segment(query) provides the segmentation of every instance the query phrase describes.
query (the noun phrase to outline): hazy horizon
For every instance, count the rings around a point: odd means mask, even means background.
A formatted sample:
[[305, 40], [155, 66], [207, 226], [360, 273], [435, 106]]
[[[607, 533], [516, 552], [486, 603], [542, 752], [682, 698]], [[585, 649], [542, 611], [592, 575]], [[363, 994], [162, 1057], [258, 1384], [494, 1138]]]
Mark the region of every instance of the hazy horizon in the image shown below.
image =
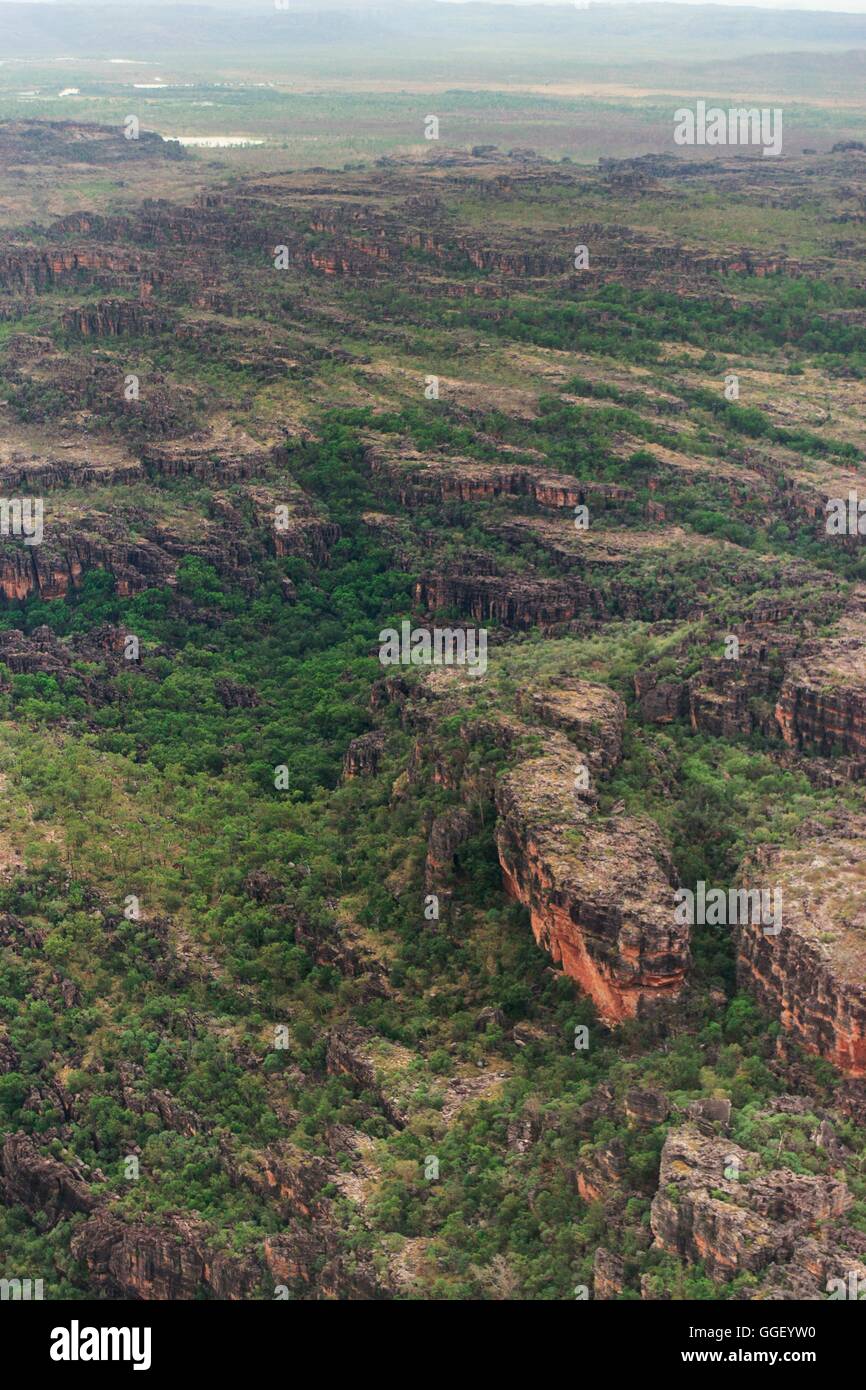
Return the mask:
[[[480, 8], [503, 6], [530, 6], [557, 9], [607, 7], [623, 8], [632, 5], [674, 5], [695, 8], [714, 7], [780, 11], [849, 14], [866, 13], [866, 0], [849, 0], [844, 5], [827, 0], [764, 0], [757, 4], [752, 0], [470, 0], [324, 0], [290, 0], [289, 9], [335, 11], [347, 9], [376, 10], [395, 8], [405, 9], [413, 5], [432, 4], [470, 5]], [[137, 8], [214, 8], [261, 12], [275, 7], [272, 0], [138, 0]], [[86, 8], [100, 6], [116, 8], [116, 0], [0, 0], [0, 5], [32, 4]]]

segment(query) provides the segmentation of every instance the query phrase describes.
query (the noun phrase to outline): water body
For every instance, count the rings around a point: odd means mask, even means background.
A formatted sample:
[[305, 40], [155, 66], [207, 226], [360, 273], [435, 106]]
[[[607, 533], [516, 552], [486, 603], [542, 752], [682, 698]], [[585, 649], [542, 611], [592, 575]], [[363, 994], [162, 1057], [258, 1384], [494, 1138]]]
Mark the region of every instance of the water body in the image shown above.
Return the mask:
[[207, 148], [216, 148], [258, 146], [267, 143], [262, 139], [253, 139], [245, 137], [234, 137], [224, 136], [206, 137], [202, 136], [170, 137], [162, 136], [164, 141], [174, 141], [182, 145]]

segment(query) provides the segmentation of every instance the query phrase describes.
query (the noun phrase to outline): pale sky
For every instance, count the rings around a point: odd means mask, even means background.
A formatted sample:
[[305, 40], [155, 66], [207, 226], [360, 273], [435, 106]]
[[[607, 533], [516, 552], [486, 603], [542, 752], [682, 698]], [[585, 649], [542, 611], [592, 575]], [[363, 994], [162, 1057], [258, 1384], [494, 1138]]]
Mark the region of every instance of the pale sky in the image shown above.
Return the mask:
[[[866, 0], [760, 0], [760, 4], [752, 0], [592, 0], [592, 3], [637, 4], [644, 3], [701, 4], [719, 4], [729, 7], [782, 10], [804, 10], [816, 12], [866, 13]], [[320, 8], [324, 10], [337, 10], [343, 8], [387, 8], [398, 0], [296, 0], [298, 9]], [[269, 0], [216, 0], [220, 8], [249, 9], [263, 9]], [[196, 4], [207, 5], [210, 0], [137, 0], [137, 7], [144, 8], [151, 6], [166, 8], [175, 3], [181, 5]], [[489, 0], [492, 4], [567, 6], [572, 0]], [[51, 3], [85, 5], [89, 3], [108, 4], [114, 0], [15, 0], [16, 3], [53, 4]], [[436, 0], [437, 3], [465, 4], [472, 3], [485, 3], [485, 0]], [[580, 8], [585, 8], [585, 0], [579, 0]], [[419, 0], [407, 0], [408, 4]], [[296, 1], [290, 0], [290, 7]]]
[[[866, 0], [761, 0], [758, 4], [753, 0], [595, 0], [599, 3], [653, 3], [722, 4], [726, 6], [781, 10], [804, 10], [818, 12], [866, 13]], [[523, 5], [532, 4], [567, 4], [569, 0], [494, 0], [494, 3]], [[330, 5], [327, 0], [322, 0], [322, 8], [337, 8], [340, 0], [334, 0]], [[477, 0], [442, 0], [442, 3], [477, 3]], [[370, 0], [371, 7], [375, 7], [375, 0]]]
[[[593, 4], [630, 4], [653, 3], [684, 4], [706, 4], [779, 11], [803, 10], [811, 12], [861, 14], [866, 13], [866, 0], [761, 0], [756, 5], [755, 0], [592, 0]], [[183, 5], [196, 4], [200, 5], [217, 4], [221, 9], [251, 10], [260, 11], [268, 6], [270, 0], [137, 0], [137, 7], [167, 9], [173, 4]], [[400, 0], [290, 0], [290, 8], [296, 5], [299, 10], [320, 9], [327, 10], [388, 8]], [[96, 5], [107, 6], [117, 0], [15, 0], [15, 3]], [[489, 0], [492, 4], [568, 6], [572, 0]], [[484, 3], [486, 0], [437, 0], [437, 3], [461, 4]], [[586, 8], [586, 0], [578, 0], [579, 8]], [[419, 3], [419, 0], [406, 0], [407, 4]]]

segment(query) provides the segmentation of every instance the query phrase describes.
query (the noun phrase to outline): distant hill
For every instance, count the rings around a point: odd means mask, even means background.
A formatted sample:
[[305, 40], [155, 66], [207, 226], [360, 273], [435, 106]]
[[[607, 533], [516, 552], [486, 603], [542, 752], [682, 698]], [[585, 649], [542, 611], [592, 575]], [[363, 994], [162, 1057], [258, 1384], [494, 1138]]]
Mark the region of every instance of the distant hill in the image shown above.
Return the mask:
[[0, 54], [4, 59], [99, 58], [126, 56], [155, 61], [227, 53], [248, 58], [260, 54], [289, 58], [300, 50], [330, 46], [334, 51], [382, 49], [398, 63], [401, 54], [428, 45], [444, 45], [454, 58], [475, 54], [487, 61], [498, 52], [537, 51], [542, 46], [558, 59], [614, 58], [621, 62], [651, 56], [681, 57], [741, 54], [809, 48], [866, 47], [866, 15], [659, 4], [593, 5], [583, 11], [567, 5], [516, 7], [512, 5], [412, 3], [301, 8], [295, 1], [284, 11], [265, 1], [253, 9], [236, 10], [225, 4], [206, 6], [166, 4], [156, 2], [147, 7], [128, 8], [114, 4], [0, 4]]

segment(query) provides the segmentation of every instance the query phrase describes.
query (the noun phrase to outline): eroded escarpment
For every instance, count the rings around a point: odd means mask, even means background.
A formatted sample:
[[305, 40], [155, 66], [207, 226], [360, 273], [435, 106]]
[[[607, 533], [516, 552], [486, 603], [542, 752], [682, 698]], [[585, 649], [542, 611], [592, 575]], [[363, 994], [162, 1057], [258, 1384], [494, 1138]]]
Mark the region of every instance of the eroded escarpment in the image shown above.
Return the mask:
[[866, 657], [864, 653], [866, 618], [862, 612], [856, 610], [845, 616], [834, 637], [814, 641], [807, 646], [800, 658], [787, 669], [775, 712], [781, 736], [789, 747], [850, 760], [852, 775], [860, 778], [866, 770]]
[[688, 964], [688, 928], [674, 923], [672, 869], [659, 829], [648, 821], [620, 814], [600, 818], [574, 795], [576, 753], [562, 736], [551, 739], [552, 749], [546, 756], [526, 762], [504, 777], [497, 788], [497, 845], [507, 891], [529, 909], [535, 939], [594, 1002], [602, 1018], [613, 1024], [644, 1013], [653, 1003], [678, 996]]
[[[409, 510], [433, 502], [473, 502], [525, 498], [546, 509], [559, 510], [589, 503], [599, 507], [611, 506], [630, 500], [634, 494], [630, 488], [615, 484], [583, 480], [544, 468], [544, 456], [535, 451], [516, 451], [514, 462], [486, 463], [473, 458], [425, 454], [407, 445], [391, 446], [372, 435], [365, 445], [365, 456], [375, 485], [385, 496], [396, 497]], [[525, 459], [534, 454], [541, 460], [541, 466], [529, 467]]]
[[254, 1296], [262, 1282], [264, 1271], [254, 1261], [236, 1258], [208, 1247], [214, 1233], [201, 1221], [172, 1214], [162, 1225], [122, 1221], [106, 1210], [92, 1215], [76, 1232], [71, 1241], [71, 1253], [84, 1264], [95, 1287], [110, 1298], [140, 1301], [161, 1300], [193, 1300], [205, 1292], [216, 1299], [233, 1301]]
[[[595, 1251], [592, 1298], [604, 1301], [634, 1294], [651, 1301], [694, 1297], [695, 1280], [707, 1277], [730, 1297], [741, 1300], [848, 1299], [864, 1274], [866, 1235], [856, 1229], [849, 1163], [854, 1155], [845, 1136], [846, 1113], [841, 1105], [828, 1108], [806, 1082], [806, 1096], [788, 1092], [742, 1109], [720, 1094], [684, 1101], [657, 1087], [617, 1094], [607, 1084], [598, 1087], [579, 1113], [578, 1128], [588, 1139], [581, 1147], [574, 1179], [583, 1201], [598, 1205], [605, 1232], [604, 1244]], [[637, 1237], [640, 1251], [655, 1251], [649, 1262], [624, 1239], [624, 1214], [632, 1200], [651, 1198], [649, 1227]], [[656, 1173], [647, 1176], [634, 1166], [633, 1158], [647, 1131], [667, 1127]], [[777, 1061], [772, 1068], [782, 1080], [785, 1068]], [[621, 1128], [622, 1112], [628, 1117], [628, 1128]]]
[[839, 815], [830, 825], [808, 825], [794, 848], [767, 847], [756, 852], [741, 874], [745, 887], [769, 887], [781, 895], [781, 927], [776, 933], [755, 922], [740, 926], [738, 945], [738, 972], [740, 981], [804, 1048], [825, 1058], [852, 1077], [866, 1077], [866, 819]]
[[414, 584], [413, 599], [418, 609], [430, 614], [442, 611], [457, 611], [480, 623], [489, 623], [515, 630], [527, 629], [537, 625], [543, 630], [576, 621], [593, 609], [591, 592], [583, 582], [543, 578], [503, 577], [496, 575], [452, 575], [436, 574], [423, 576]]
[[[692, 628], [661, 661], [648, 664], [635, 674], [634, 689], [641, 717], [645, 723], [662, 724], [686, 718], [694, 731], [722, 738], [744, 738], [756, 733], [778, 741], [778, 697], [786, 675], [802, 649], [808, 646], [815, 619], [814, 612], [793, 602], [780, 603], [778, 607], [769, 602], [760, 606], [751, 620], [732, 623], [729, 629], [704, 630]], [[833, 594], [822, 595], [822, 602], [832, 614]]]
[[[424, 887], [450, 900], [452, 877], [463, 845], [494, 810], [496, 846], [506, 892], [528, 909], [535, 939], [611, 1025], [645, 1014], [658, 1001], [676, 999], [683, 984], [689, 960], [689, 930], [674, 921], [674, 871], [659, 827], [651, 821], [615, 812], [605, 817], [597, 811], [599, 783], [615, 769], [622, 755], [626, 713], [623, 699], [606, 685], [563, 676], [520, 689], [512, 711], [494, 699], [475, 708], [479, 683], [463, 673], [441, 669], [411, 687], [399, 680], [383, 683], [375, 703], [394, 702], [400, 707], [402, 724], [417, 735], [407, 774], [412, 785], [424, 778], [458, 796], [461, 804], [432, 819]], [[443, 741], [443, 720], [450, 729]]]
[[736, 658], [707, 656], [700, 669], [688, 682], [688, 707], [690, 723], [694, 731], [725, 738], [747, 737], [756, 732], [768, 737], [776, 735], [773, 703], [786, 662], [798, 647], [800, 639], [798, 633], [771, 624], [755, 625], [741, 627], [736, 634], [738, 642]]
[[[695, 300], [720, 268], [758, 273], [783, 261], [669, 248], [598, 222], [590, 279], [573, 284], [569, 246], [545, 225], [528, 234], [519, 202], [474, 231], [461, 225], [477, 199], [581, 191], [592, 172], [496, 172], [483, 184], [453, 151], [451, 164], [378, 165], [364, 173], [262, 175], [184, 205], [153, 200], [122, 218], [75, 213], [35, 243], [15, 237], [0, 272], [8, 401], [0, 410], [0, 468], [8, 494], [47, 494], [45, 544], [0, 546], [6, 597], [75, 598], [73, 627], [13, 629], [0, 639], [1, 702], [98, 739], [99, 768], [79, 761], [84, 791], [111, 773], [122, 836], [161, 857], [149, 881], [182, 903], [176, 920], [93, 920], [93, 947], [83, 931], [93, 903], [36, 879], [12, 898], [23, 919], [0, 926], [20, 994], [51, 1005], [55, 1020], [31, 1055], [32, 1020], [12, 1009], [0, 1033], [15, 1140], [0, 1162], [11, 1232], [50, 1223], [59, 1271], [98, 1296], [129, 1298], [272, 1297], [278, 1283], [297, 1297], [390, 1297], [401, 1293], [509, 1298], [538, 1289], [571, 1296], [573, 1254], [586, 1277], [601, 1218], [610, 1250], [596, 1253], [596, 1294], [655, 1297], [706, 1296], [704, 1265], [764, 1296], [819, 1296], [829, 1274], [855, 1265], [834, 1169], [857, 1170], [850, 1121], [866, 1112], [854, 1091], [834, 1145], [823, 1113], [798, 1135], [752, 1128], [756, 1105], [780, 1085], [830, 1090], [826, 1069], [778, 1053], [758, 1011], [729, 1005], [719, 975], [680, 992], [687, 932], [674, 928], [671, 873], [659, 830], [616, 809], [604, 779], [622, 755], [626, 708], [605, 684], [634, 671], [645, 723], [684, 721], [670, 732], [630, 725], [621, 780], [633, 805], [659, 806], [696, 862], [727, 811], [738, 843], [760, 829], [764, 795], [783, 797], [812, 742], [782, 747], [773, 715], [785, 669], [835, 616], [842, 580], [788, 553], [776, 522], [820, 531], [827, 472], [771, 438], [776, 428], [814, 428], [824, 376], [744, 369], [744, 398], [774, 429], [746, 448], [709, 370], [664, 345], [687, 324]], [[421, 624], [494, 624], [489, 677], [398, 668], [372, 691], [373, 733], [348, 705], [374, 670], [376, 631], [411, 606], [412, 583]], [[695, 1217], [656, 1205], [658, 1247], [642, 1219], [656, 1186], [656, 1154], [669, 1124], [731, 1124], [741, 1148], [775, 1156], [747, 1174], [740, 1203], [696, 1176], [681, 1185]], [[613, 276], [678, 291], [654, 367], [615, 354], [634, 332], [615, 295], [584, 318], [585, 293]], [[622, 1029], [577, 1100], [555, 1084], [572, 1046], [570, 1014], [590, 1018], [590, 997], [610, 1025], [671, 999], [652, 1027]], [[487, 1255], [491, 1215], [509, 1198], [531, 1211], [538, 1188], [552, 1186], [575, 1239], [557, 1263], [541, 1228]], [[441, 400], [423, 404], [420, 345], [445, 344], [454, 323], [453, 359], [473, 380], [441, 378]], [[173, 661], [195, 707], [166, 748], [156, 679]], [[125, 618], [164, 604], [144, 634], [141, 662], [125, 662]], [[65, 859], [90, 879], [91, 839], [85, 800]], [[484, 1131], [484, 1209], [461, 1181], [479, 1131]], [[832, 424], [848, 440], [860, 397], [835, 381]], [[23, 791], [62, 829], [66, 805], [29, 774]], [[291, 765], [290, 798], [274, 797], [272, 757]], [[173, 1189], [167, 1163], [192, 1153], [197, 1173]], [[214, 595], [237, 587], [251, 600], [234, 619]], [[506, 885], [526, 909], [505, 902], [494, 840], [496, 802]], [[237, 805], [241, 832], [199, 808], [223, 805]], [[762, 777], [763, 740], [772, 739], [779, 780]], [[460, 1107], [482, 1099], [479, 1123], [452, 1125]], [[137, 1188], [120, 1169], [126, 1153], [142, 1159]], [[426, 1153], [443, 1158], [442, 1187], [424, 1171]], [[803, 165], [777, 196], [802, 199]], [[739, 635], [739, 661], [720, 655], [725, 632]], [[787, 1219], [792, 1204], [815, 1220], [807, 1233]], [[514, 322], [517, 286], [536, 323]], [[289, 266], [278, 276], [272, 248], [286, 241]], [[12, 744], [8, 791], [23, 799]], [[622, 167], [610, 182], [641, 183], [641, 170]], [[178, 757], [191, 778], [156, 777]], [[125, 397], [126, 372], [140, 374], [140, 398]], [[679, 161], [666, 196], [683, 201]], [[578, 504], [592, 513], [588, 532], [573, 525]], [[124, 598], [157, 587], [159, 605]], [[101, 602], [115, 576], [119, 610]], [[716, 345], [734, 369], [738, 344]]]
[[[658, 1189], [651, 1206], [651, 1225], [656, 1247], [691, 1264], [701, 1262], [708, 1276], [720, 1285], [740, 1275], [771, 1271], [767, 1290], [762, 1297], [825, 1297], [829, 1278], [845, 1279], [852, 1270], [865, 1274], [858, 1232], [848, 1233], [840, 1219], [854, 1200], [844, 1180], [831, 1176], [796, 1173], [787, 1168], [766, 1168], [758, 1154], [718, 1134], [705, 1134], [690, 1123], [669, 1133], [662, 1152]], [[790, 1288], [791, 1277], [796, 1281], [796, 1292]]]
[[[768, 750], [779, 765], [802, 771], [816, 787], [837, 786], [866, 779], [866, 665], [863, 660], [865, 628], [863, 586], [856, 586], [849, 596], [828, 585], [822, 594], [774, 606], [763, 603], [755, 620], [731, 624], [728, 632], [691, 629], [661, 657], [640, 668], [634, 675], [634, 691], [642, 723], [661, 725], [687, 720], [694, 732], [717, 738], [740, 740], [758, 736], [768, 741]], [[830, 636], [816, 636], [819, 625], [833, 622]], [[735, 650], [726, 650], [735, 637]]]
[[181, 505], [151, 511], [93, 490], [91, 506], [54, 492], [45, 499], [43, 521], [44, 536], [34, 544], [17, 536], [0, 536], [0, 596], [7, 601], [22, 601], [37, 593], [41, 599], [65, 598], [80, 588], [88, 572], [103, 568], [113, 576], [118, 595], [126, 596], [163, 584], [174, 585], [180, 562], [195, 555], [225, 576], [247, 588], [255, 585], [254, 565], [267, 554], [300, 558], [317, 569], [326, 568], [341, 529], [321, 514], [295, 485], [278, 488], [269, 483], [242, 483], [233, 495], [214, 491], [208, 501], [208, 514]]

